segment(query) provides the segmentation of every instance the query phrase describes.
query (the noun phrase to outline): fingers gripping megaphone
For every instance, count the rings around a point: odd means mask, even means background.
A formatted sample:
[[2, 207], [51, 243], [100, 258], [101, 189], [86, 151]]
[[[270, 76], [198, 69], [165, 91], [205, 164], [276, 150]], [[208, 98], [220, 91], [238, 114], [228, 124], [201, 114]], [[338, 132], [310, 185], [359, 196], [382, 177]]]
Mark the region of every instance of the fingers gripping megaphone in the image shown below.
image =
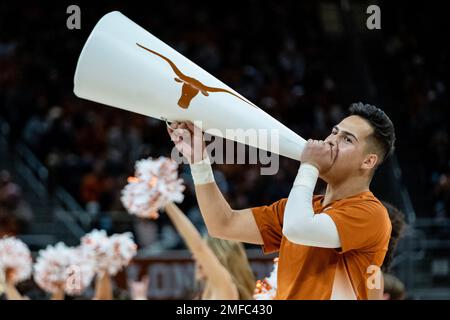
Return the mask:
[[[76, 68], [74, 80], [74, 92], [78, 97], [141, 114], [166, 121], [201, 121], [202, 129], [206, 132], [298, 160], [305, 145], [305, 140], [238, 93], [120, 13], [121, 12], [111, 12], [102, 17], [91, 33], [82, 50]], [[253, 139], [247, 139], [245, 135], [227, 134], [236, 130], [255, 130], [276, 131], [278, 139], [276, 143], [269, 143]]]

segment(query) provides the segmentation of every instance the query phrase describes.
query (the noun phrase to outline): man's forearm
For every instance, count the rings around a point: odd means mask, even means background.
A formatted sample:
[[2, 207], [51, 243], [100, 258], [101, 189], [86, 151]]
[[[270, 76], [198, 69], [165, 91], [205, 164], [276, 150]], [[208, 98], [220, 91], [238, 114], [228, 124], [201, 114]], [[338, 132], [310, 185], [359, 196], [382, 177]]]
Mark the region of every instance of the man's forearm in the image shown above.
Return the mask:
[[225, 230], [233, 211], [226, 200], [215, 182], [207, 184], [196, 185], [195, 188], [197, 196], [197, 200], [203, 217], [209, 232], [213, 236]]
[[312, 205], [313, 192], [318, 176], [318, 170], [313, 166], [309, 164], [302, 164], [290, 193], [286, 204], [283, 225], [283, 234], [291, 241], [298, 243], [303, 239], [305, 235], [309, 230], [308, 226], [314, 217], [314, 213]]
[[336, 248], [340, 247], [340, 242], [338, 233], [335, 225], [332, 219], [326, 214], [315, 214], [313, 210], [312, 201], [314, 188], [319, 174], [318, 169], [307, 163], [303, 163], [300, 168], [298, 175], [294, 182], [294, 185], [290, 193], [286, 204], [283, 225], [283, 233], [289, 241], [299, 244], [319, 247], [332, 248]]
[[214, 180], [211, 166], [208, 158], [200, 162], [191, 165], [191, 171], [194, 181], [197, 200], [203, 217], [208, 230], [211, 235], [216, 235], [225, 229], [227, 224], [233, 213], [233, 211], [224, 197]]

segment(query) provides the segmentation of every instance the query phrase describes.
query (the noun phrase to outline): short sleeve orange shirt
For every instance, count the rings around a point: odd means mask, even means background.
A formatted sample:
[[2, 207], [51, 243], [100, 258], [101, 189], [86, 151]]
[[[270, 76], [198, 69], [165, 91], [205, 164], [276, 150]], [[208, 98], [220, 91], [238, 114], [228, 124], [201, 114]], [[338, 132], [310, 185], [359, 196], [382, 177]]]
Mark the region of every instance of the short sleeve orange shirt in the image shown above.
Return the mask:
[[371, 192], [367, 191], [342, 199], [331, 202], [326, 207], [322, 207], [323, 196], [314, 196], [313, 201], [314, 213], [327, 213], [335, 223], [339, 234], [341, 245], [341, 249], [335, 249], [306, 246], [293, 243], [286, 239], [282, 233], [284, 213], [287, 198], [281, 199], [271, 205], [251, 208], [263, 240], [263, 249], [265, 253], [279, 252], [277, 294], [276, 299], [330, 299], [337, 265], [341, 258], [358, 299], [368, 299], [368, 288], [366, 284], [373, 271], [370, 266], [376, 266], [381, 267], [387, 250], [391, 232], [391, 223], [386, 209], [382, 204]]

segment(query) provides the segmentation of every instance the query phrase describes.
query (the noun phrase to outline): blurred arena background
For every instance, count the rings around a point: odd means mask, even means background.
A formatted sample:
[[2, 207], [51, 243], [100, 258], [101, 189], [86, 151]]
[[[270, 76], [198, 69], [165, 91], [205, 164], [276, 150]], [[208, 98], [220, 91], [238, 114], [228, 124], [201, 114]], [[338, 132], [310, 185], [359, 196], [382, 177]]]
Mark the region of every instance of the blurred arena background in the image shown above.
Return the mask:
[[[231, 3], [162, 1], [155, 4], [128, 3], [116, 1], [79, 1], [44, 4], [3, 1], [0, 6], [0, 235], [18, 235], [35, 253], [47, 245], [62, 241], [69, 245], [76, 245], [82, 235], [94, 228], [104, 229], [109, 233], [132, 231], [139, 246], [139, 254], [130, 267], [116, 278], [118, 296], [128, 280], [148, 271], [152, 280], [148, 297], [156, 299], [185, 298], [192, 287], [193, 261], [165, 214], [155, 221], [145, 221], [128, 215], [120, 203], [120, 192], [132, 172], [135, 161], [144, 157], [170, 156], [172, 145], [163, 122], [79, 99], [73, 93], [73, 79], [76, 62], [87, 37], [100, 17], [113, 10], [118, 10], [237, 91], [305, 138], [325, 138], [333, 124], [340, 120], [350, 103], [360, 101], [381, 106], [394, 121], [397, 137], [396, 153], [380, 170], [371, 188], [378, 197], [395, 205], [404, 212], [408, 226], [397, 250], [392, 272], [405, 284], [408, 299], [450, 299], [450, 234], [449, 49], [446, 32], [450, 29], [445, 9], [429, 2], [412, 3], [405, 1], [253, 1]], [[215, 165], [215, 175], [220, 187], [236, 209], [265, 204], [287, 196], [297, 171], [298, 162], [282, 157], [279, 173], [273, 176], [260, 176], [258, 165]], [[187, 183], [186, 198], [180, 206], [199, 229], [205, 230], [196, 202], [188, 167], [183, 166], [180, 173]], [[270, 273], [273, 256], [264, 256], [258, 246], [245, 246], [258, 279]], [[366, 27], [367, 7], [376, 3], [381, 9], [381, 30], [370, 30]], [[81, 8], [81, 30], [68, 30], [66, 7], [75, 3]], [[44, 295], [31, 282], [23, 285], [32, 299]]]

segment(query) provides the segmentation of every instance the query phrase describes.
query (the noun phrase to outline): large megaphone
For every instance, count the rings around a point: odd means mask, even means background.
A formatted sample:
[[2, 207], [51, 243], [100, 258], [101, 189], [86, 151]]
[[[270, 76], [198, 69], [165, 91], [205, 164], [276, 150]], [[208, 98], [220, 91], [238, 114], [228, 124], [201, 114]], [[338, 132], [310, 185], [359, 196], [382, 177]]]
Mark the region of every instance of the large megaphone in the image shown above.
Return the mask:
[[[120, 13], [121, 12], [111, 12], [102, 17], [91, 33], [79, 57], [74, 79], [74, 92], [79, 97], [167, 121], [201, 121], [202, 129], [206, 132], [298, 160], [305, 144], [305, 140], [232, 89]], [[245, 134], [234, 134], [240, 130], [245, 133], [249, 130], [276, 132], [277, 141], [270, 143], [256, 139], [248, 139]]]

